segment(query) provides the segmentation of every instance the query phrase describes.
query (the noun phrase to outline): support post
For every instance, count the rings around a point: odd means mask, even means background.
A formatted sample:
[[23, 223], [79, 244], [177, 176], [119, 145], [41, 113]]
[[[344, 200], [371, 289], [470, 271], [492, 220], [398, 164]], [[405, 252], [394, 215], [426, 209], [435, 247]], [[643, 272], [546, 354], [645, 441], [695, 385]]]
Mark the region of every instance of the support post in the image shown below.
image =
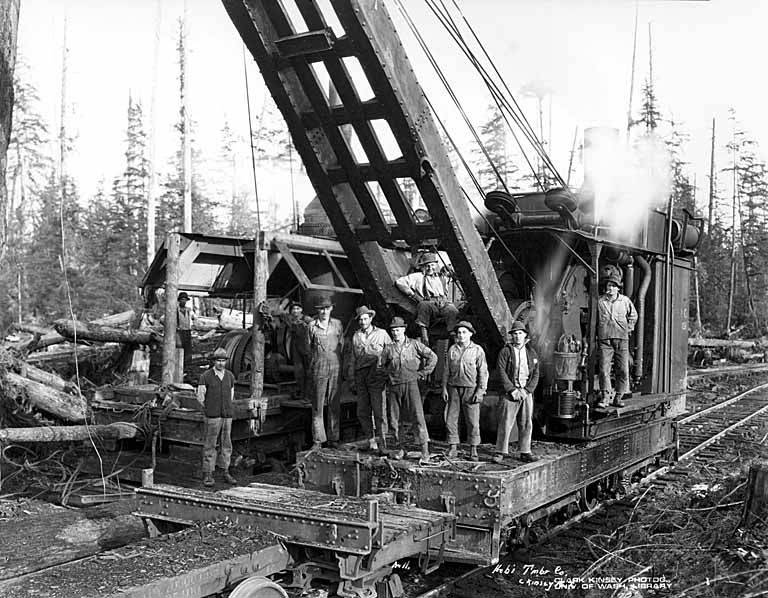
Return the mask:
[[768, 461], [764, 460], [757, 460], [750, 465], [746, 495], [740, 527], [751, 528], [755, 523], [759, 524], [764, 523], [768, 520]]
[[[252, 347], [251, 398], [257, 400], [261, 400], [264, 386], [264, 338], [263, 325], [265, 324], [262, 309], [266, 306], [267, 292], [268, 262], [265, 232], [258, 230], [254, 250], [253, 308]], [[260, 412], [266, 412], [263, 407]]]
[[163, 351], [162, 385], [168, 385], [177, 381], [176, 377], [178, 373], [178, 354], [176, 348], [177, 326], [177, 303], [179, 272], [178, 272], [180, 241], [179, 233], [171, 232], [166, 235], [166, 255], [165, 314]]

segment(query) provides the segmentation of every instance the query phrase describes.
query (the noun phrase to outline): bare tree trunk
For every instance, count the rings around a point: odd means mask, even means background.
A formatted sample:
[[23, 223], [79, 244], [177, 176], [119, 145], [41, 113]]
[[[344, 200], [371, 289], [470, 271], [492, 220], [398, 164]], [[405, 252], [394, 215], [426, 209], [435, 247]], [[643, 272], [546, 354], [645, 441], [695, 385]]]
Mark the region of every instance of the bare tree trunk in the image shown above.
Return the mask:
[[116, 328], [85, 323], [68, 319], [63, 319], [55, 321], [54, 326], [55, 330], [61, 335], [70, 339], [99, 341], [100, 342], [112, 342], [147, 345], [153, 342], [156, 338], [153, 332], [146, 330], [137, 330], [133, 331]]
[[62, 392], [41, 383], [23, 377], [13, 372], [6, 372], [6, 378], [9, 384], [23, 388], [31, 404], [36, 408], [66, 421], [79, 422], [85, 420], [87, 411], [86, 400], [81, 396], [73, 395]]
[[161, 0], [157, 0], [157, 10], [156, 15], [151, 86], [149, 125], [149, 136], [148, 141], [149, 149], [148, 172], [147, 205], [147, 266], [151, 265], [156, 251], [155, 239], [156, 233], [156, 207], [155, 188], [156, 184], [155, 159], [156, 105], [160, 36], [160, 30], [162, 18], [162, 5]]
[[738, 214], [737, 209], [738, 186], [736, 156], [736, 140], [734, 131], [733, 148], [733, 187], [732, 210], [732, 227], [730, 257], [731, 264], [730, 269], [729, 285], [728, 304], [726, 326], [726, 335], [730, 338], [735, 286], [736, 266], [736, 231]]
[[184, 1], [184, 11], [181, 30], [180, 49], [180, 96], [181, 101], [182, 135], [183, 191], [183, 232], [192, 232], [192, 201], [191, 197], [192, 177], [191, 154], [191, 139], [189, 109], [189, 92], [187, 88], [188, 53], [187, 48], [188, 22], [187, 1]]
[[7, 151], [10, 139], [14, 98], [13, 77], [16, 58], [16, 47], [19, 13], [19, 0], [0, 0], [0, 207], [3, 217], [3, 227], [0, 233], [0, 258], [4, 257], [7, 247], [7, 196], [5, 178]]
[[712, 123], [711, 148], [710, 175], [709, 178], [709, 196], [708, 209], [707, 230], [707, 234], [711, 235], [713, 220], [714, 205], [715, 173], [715, 119], [713, 116]]
[[167, 233], [166, 240], [166, 273], [165, 296], [165, 317], [163, 347], [163, 357], [162, 380], [163, 386], [182, 381], [175, 379], [178, 367], [178, 357], [176, 347], [176, 340], [178, 295], [178, 267], [180, 242], [179, 233]]

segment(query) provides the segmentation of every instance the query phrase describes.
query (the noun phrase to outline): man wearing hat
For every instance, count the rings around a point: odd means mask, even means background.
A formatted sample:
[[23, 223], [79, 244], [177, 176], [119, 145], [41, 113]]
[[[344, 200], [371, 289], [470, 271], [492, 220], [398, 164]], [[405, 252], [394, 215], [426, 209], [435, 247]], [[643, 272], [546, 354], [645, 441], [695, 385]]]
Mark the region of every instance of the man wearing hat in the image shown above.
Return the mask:
[[190, 297], [185, 291], [178, 294], [177, 319], [177, 337], [176, 344], [177, 348], [183, 349], [183, 358], [179, 361], [187, 362], [191, 354], [192, 349], [191, 338], [191, 331], [195, 316], [193, 309], [187, 306]]
[[429, 341], [428, 330], [433, 319], [441, 317], [445, 319], [446, 326], [449, 331], [453, 331], [458, 315], [458, 310], [455, 305], [448, 300], [447, 295], [443, 281], [439, 274], [439, 262], [437, 254], [429, 252], [423, 255], [418, 262], [420, 270], [398, 278], [395, 283], [396, 287], [417, 304], [417, 311], [416, 322], [421, 332], [421, 340], [427, 345]]
[[510, 434], [515, 424], [518, 428], [518, 444], [521, 461], [532, 462], [539, 459], [531, 453], [532, 420], [533, 410], [533, 393], [539, 381], [539, 359], [533, 348], [526, 346], [528, 341], [526, 327], [522, 322], [516, 321], [512, 324], [509, 336], [512, 338], [501, 350], [497, 359], [497, 367], [505, 395], [500, 398], [496, 445], [496, 453], [492, 460], [496, 463], [502, 463], [504, 457], [508, 455]]
[[369, 440], [369, 450], [378, 451], [379, 445], [376, 438], [380, 437], [381, 449], [386, 449], [387, 417], [385, 411], [384, 388], [387, 376], [379, 366], [380, 357], [385, 347], [392, 342], [386, 331], [373, 325], [374, 311], [365, 306], [356, 309], [356, 319], [360, 328], [353, 334], [351, 357], [347, 377], [351, 382], [353, 390], [357, 392], [357, 414], [364, 437]]
[[447, 440], [450, 445], [448, 458], [456, 458], [459, 441], [458, 421], [460, 412], [463, 411], [467, 430], [467, 441], [470, 446], [470, 460], [478, 461], [477, 447], [480, 443], [480, 434], [479, 425], [481, 404], [487, 388], [488, 370], [484, 349], [470, 340], [476, 331], [469, 321], [461, 321], [455, 326], [456, 342], [449, 347], [443, 377], [442, 394], [447, 406], [446, 416]]
[[381, 356], [381, 366], [388, 378], [387, 401], [391, 431], [397, 445], [397, 451], [392, 455], [394, 459], [402, 459], [405, 453], [400, 439], [399, 422], [402, 414], [406, 422], [410, 422], [414, 431], [414, 438], [421, 448], [421, 463], [427, 463], [430, 457], [428, 444], [429, 440], [418, 381], [426, 379], [433, 371], [437, 363], [437, 356], [429, 347], [417, 340], [408, 338], [405, 334], [406, 324], [402, 318], [394, 317], [389, 325], [392, 342], [383, 349]]
[[306, 395], [306, 352], [305, 348], [306, 336], [306, 328], [311, 319], [303, 313], [303, 307], [301, 303], [297, 301], [291, 301], [288, 307], [288, 314], [286, 322], [287, 330], [290, 336], [290, 355], [296, 381], [296, 394], [303, 399]]
[[[312, 423], [313, 449], [319, 448], [326, 440], [331, 448], [338, 443], [340, 430], [340, 399], [338, 391], [338, 382], [340, 367], [340, 358], [343, 340], [343, 326], [339, 320], [331, 317], [333, 305], [329, 298], [325, 298], [318, 301], [315, 306], [318, 315], [307, 324], [305, 349], [307, 354], [307, 388], [312, 407]], [[328, 431], [326, 435], [324, 419], [324, 408], [328, 404]]]
[[[231, 435], [235, 378], [231, 371], [226, 369], [227, 353], [223, 348], [217, 348], [212, 355], [213, 367], [205, 371], [201, 376], [197, 390], [197, 398], [204, 408], [205, 420], [205, 434], [203, 452], [203, 485], [214, 486], [214, 470], [217, 463], [222, 470], [225, 481], [231, 484], [237, 484], [237, 480], [230, 474], [229, 469], [232, 450]], [[220, 447], [217, 454], [217, 441]]]
[[597, 408], [608, 408], [607, 400], [613, 392], [611, 381], [611, 366], [612, 362], [617, 386], [613, 401], [613, 407], [624, 407], [623, 398], [630, 398], [629, 381], [629, 334], [633, 331], [638, 318], [636, 308], [628, 297], [620, 293], [621, 279], [618, 272], [613, 272], [604, 279], [605, 291], [598, 300], [598, 325], [597, 330], [600, 397]]

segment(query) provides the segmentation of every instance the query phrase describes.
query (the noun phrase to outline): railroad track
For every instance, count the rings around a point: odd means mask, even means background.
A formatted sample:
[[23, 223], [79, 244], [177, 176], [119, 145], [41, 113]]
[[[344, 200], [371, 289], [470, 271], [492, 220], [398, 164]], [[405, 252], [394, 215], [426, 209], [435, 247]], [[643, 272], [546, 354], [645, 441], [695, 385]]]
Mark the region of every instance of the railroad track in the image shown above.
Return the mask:
[[[760, 384], [678, 420], [679, 440], [679, 462], [655, 470], [630, 487], [628, 495], [600, 502], [594, 509], [580, 514], [557, 526], [540, 532], [526, 549], [527, 560], [532, 562], [531, 554], [560, 554], [572, 540], [601, 534], [611, 526], [605, 522], [631, 519], [636, 507], [635, 501], [639, 492], [644, 497], [651, 497], [673, 484], [689, 484], [688, 478], [697, 462], [705, 462], [719, 456], [719, 443], [727, 442], [747, 424], [760, 422], [768, 428], [768, 383]], [[459, 585], [472, 587], [476, 595], [484, 595], [488, 598], [504, 595], [510, 590], [500, 591], [493, 583], [494, 572], [515, 567], [517, 560], [514, 555], [507, 555], [496, 567], [477, 567], [424, 592], [415, 598], [434, 598], [470, 595], [463, 593], [454, 593], [455, 588]], [[587, 560], [584, 567], [590, 567]]]

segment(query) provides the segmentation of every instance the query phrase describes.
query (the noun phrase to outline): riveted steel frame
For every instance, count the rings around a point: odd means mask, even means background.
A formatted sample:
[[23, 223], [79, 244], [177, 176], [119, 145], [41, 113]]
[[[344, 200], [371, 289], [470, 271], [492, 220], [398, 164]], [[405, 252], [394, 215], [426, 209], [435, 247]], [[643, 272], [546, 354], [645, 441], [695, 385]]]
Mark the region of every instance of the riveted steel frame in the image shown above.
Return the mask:
[[[322, 205], [360, 277], [360, 283], [375, 305], [400, 299], [393, 289], [392, 279], [404, 272], [391, 272], [380, 247], [401, 238], [414, 246], [435, 238], [447, 251], [474, 313], [490, 324], [497, 343], [503, 341], [500, 328], [509, 324], [511, 316], [482, 239], [475, 227], [468, 206], [428, 106], [384, 3], [377, 0], [330, 0], [345, 34], [337, 40], [315, 2], [300, 0], [295, 2], [310, 32], [297, 34], [280, 2], [257, 0], [223, 0], [226, 9], [258, 64], [267, 85], [286, 122]], [[433, 220], [427, 225], [417, 223], [397, 181], [412, 178]], [[373, 100], [361, 101], [344, 58], [357, 58], [375, 96]], [[386, 121], [403, 157], [389, 160], [373, 125], [375, 117]], [[312, 64], [322, 62], [340, 99], [340, 105], [330, 105]], [[367, 183], [377, 182], [395, 218], [396, 226], [387, 222]], [[345, 126], [356, 134], [368, 161], [356, 161]]]

